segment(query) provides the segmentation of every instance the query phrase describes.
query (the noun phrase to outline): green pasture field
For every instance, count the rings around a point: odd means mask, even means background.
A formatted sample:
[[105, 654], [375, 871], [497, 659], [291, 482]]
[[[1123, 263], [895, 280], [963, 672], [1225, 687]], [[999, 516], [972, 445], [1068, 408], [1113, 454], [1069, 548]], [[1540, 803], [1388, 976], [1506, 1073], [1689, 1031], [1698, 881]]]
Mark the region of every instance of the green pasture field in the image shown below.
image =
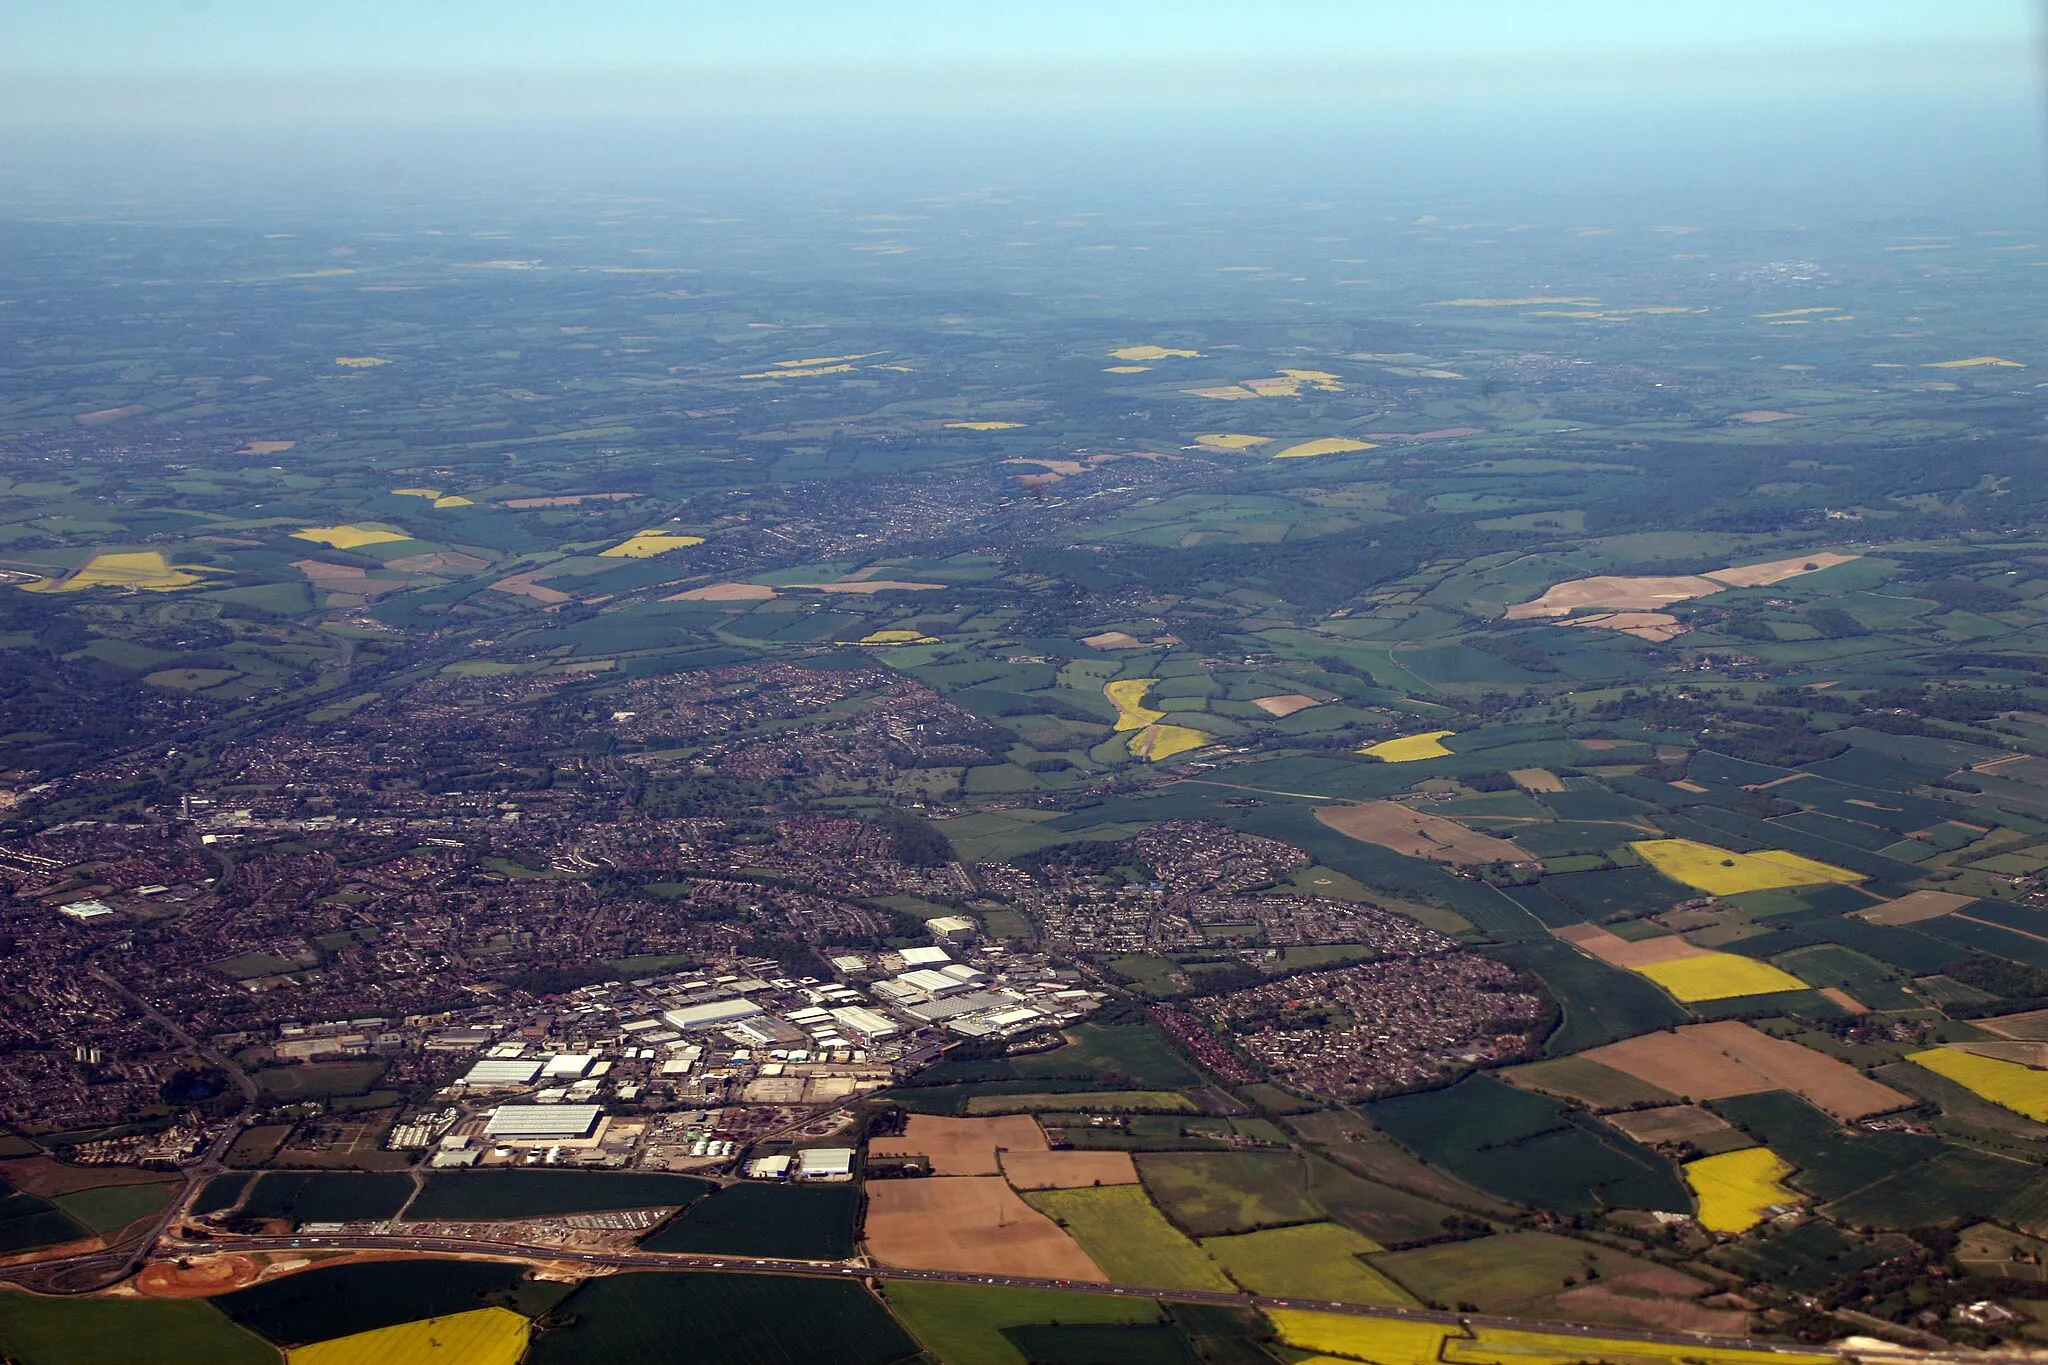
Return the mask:
[[55, 1298], [0, 1291], [0, 1354], [20, 1365], [132, 1365], [145, 1359], [153, 1365], [276, 1365], [279, 1353], [265, 1341], [236, 1325], [210, 1302], [199, 1300], [160, 1300], [141, 1298]]
[[1687, 1208], [1690, 1199], [1669, 1161], [1617, 1134], [1581, 1122], [1550, 1098], [1517, 1090], [1489, 1077], [1475, 1076], [1447, 1089], [1372, 1102], [1363, 1106], [1373, 1122], [1429, 1162], [1506, 1199], [1563, 1213], [1589, 1213], [1606, 1206], [1654, 1209]]
[[899, 1321], [944, 1365], [1034, 1365], [1005, 1334], [1004, 1329], [1038, 1324], [1099, 1325], [1150, 1325], [1160, 1322], [1160, 1306], [1149, 1300], [1055, 1291], [886, 1280], [883, 1287], [884, 1299]]
[[568, 1290], [564, 1284], [528, 1280], [521, 1265], [410, 1257], [403, 1260], [368, 1262], [314, 1268], [231, 1292], [208, 1301], [241, 1325], [286, 1348], [422, 1319], [499, 1305], [533, 1315], [561, 1300]]
[[1771, 959], [1775, 965], [1816, 987], [1838, 987], [1874, 1011], [1924, 1009], [1925, 1001], [1903, 989], [1894, 971], [1852, 949], [1832, 943], [1797, 949]]
[[1774, 1091], [1714, 1101], [1708, 1106], [1798, 1168], [1788, 1182], [1826, 1202], [1840, 1199], [1896, 1174], [1921, 1167], [1948, 1149], [1939, 1139], [1904, 1133], [1874, 1133], [1844, 1128], [1828, 1116], [1787, 1092]]
[[1307, 1158], [1308, 1192], [1310, 1200], [1335, 1220], [1354, 1229], [1384, 1247], [1397, 1247], [1440, 1237], [1444, 1218], [1463, 1215], [1460, 1210], [1397, 1187], [1367, 1179], [1324, 1157], [1312, 1155]]
[[724, 1188], [692, 1204], [640, 1242], [643, 1248], [656, 1252], [709, 1253], [791, 1259], [842, 1260], [855, 1252], [855, 1219], [860, 1197], [855, 1185], [777, 1185], [744, 1183]]
[[305, 1062], [290, 1066], [261, 1068], [253, 1074], [262, 1093], [280, 1104], [307, 1099], [362, 1095], [370, 1091], [386, 1070], [384, 1061]]
[[1930, 1161], [1892, 1176], [1838, 1199], [1824, 1210], [1831, 1217], [1849, 1227], [1904, 1229], [2003, 1217], [2010, 1204], [2040, 1200], [2048, 1186], [2037, 1165], [1964, 1147], [1952, 1147]]
[[563, 1311], [574, 1315], [573, 1324], [539, 1335], [527, 1356], [531, 1365], [577, 1365], [600, 1360], [610, 1365], [693, 1365], [710, 1360], [725, 1365], [883, 1365], [915, 1355], [919, 1346], [874, 1298], [859, 1284], [807, 1279], [707, 1274], [629, 1273], [590, 1280], [567, 1301]]
[[1618, 1070], [1576, 1055], [1514, 1067], [1497, 1075], [1520, 1087], [1576, 1100], [1595, 1110], [1625, 1109], [1633, 1105], [1668, 1103], [1680, 1098]]
[[1174, 1224], [1191, 1236], [1198, 1238], [1318, 1220], [1324, 1213], [1309, 1195], [1301, 1156], [1291, 1152], [1164, 1152], [1141, 1154], [1135, 1158], [1145, 1189]]
[[1421, 1301], [1452, 1307], [1467, 1302], [1488, 1313], [1524, 1313], [1540, 1315], [1569, 1280], [1585, 1281], [1590, 1268], [1604, 1281], [1653, 1268], [1655, 1263], [1599, 1244], [1537, 1231], [1517, 1231], [1369, 1257], [1369, 1264]]
[[384, 1219], [396, 1214], [413, 1192], [411, 1178], [395, 1173], [269, 1172], [261, 1175], [248, 1195], [242, 1212], [249, 1217], [286, 1219], [296, 1224]]
[[11, 1190], [4, 1181], [0, 1183], [0, 1220], [0, 1255], [8, 1255], [80, 1239], [88, 1235], [88, 1230], [52, 1203], [32, 1195]]
[[1158, 1031], [1148, 1024], [1107, 1026], [1084, 1023], [1065, 1031], [1066, 1045], [1049, 1051], [987, 1061], [940, 1062], [919, 1072], [915, 1078], [920, 1084], [1046, 1078], [1101, 1080], [1106, 1084], [1128, 1084], [1151, 1089], [1174, 1089], [1203, 1084], [1201, 1073], [1179, 1055]]
[[104, 1234], [113, 1233], [162, 1210], [180, 1187], [169, 1183], [150, 1183], [101, 1186], [56, 1196], [54, 1202], [65, 1214], [95, 1233]]
[[1825, 1220], [1812, 1219], [1786, 1231], [1766, 1229], [1714, 1253], [1714, 1262], [1806, 1294], [1815, 1294], [1842, 1277], [1908, 1251], [1911, 1245], [1899, 1237], [1883, 1237], [1867, 1240], [1847, 1234]]
[[1302, 1224], [1204, 1240], [1201, 1245], [1237, 1282], [1255, 1294], [1299, 1297], [1352, 1303], [1397, 1305], [1412, 1304], [1415, 1300], [1364, 1261], [1363, 1256], [1385, 1250], [1377, 1243], [1338, 1223]]
[[966, 1114], [973, 1115], [1028, 1113], [1051, 1110], [1074, 1110], [1097, 1113], [1197, 1113], [1197, 1106], [1185, 1096], [1171, 1091], [1149, 1090], [1089, 1090], [1064, 1093], [1004, 1093], [976, 1095], [966, 1100]]
[[1063, 1227], [1113, 1282], [1169, 1288], [1230, 1291], [1233, 1282], [1202, 1249], [1165, 1219], [1139, 1186], [1123, 1185], [1026, 1193], [1024, 1199]]
[[253, 1176], [247, 1173], [233, 1173], [214, 1177], [209, 1180], [191, 1206], [191, 1212], [196, 1215], [218, 1212], [232, 1207]]
[[1687, 1012], [1646, 979], [1590, 958], [1557, 939], [1547, 937], [1503, 946], [1498, 955], [1541, 978], [1562, 1009], [1562, 1023], [1544, 1044], [1545, 1056], [1563, 1057], [1603, 1044], [1688, 1021]]
[[405, 1212], [410, 1221], [459, 1221], [531, 1218], [624, 1209], [690, 1205], [714, 1189], [712, 1183], [688, 1176], [645, 1172], [622, 1173], [516, 1169], [439, 1172], [427, 1174], [424, 1187]]

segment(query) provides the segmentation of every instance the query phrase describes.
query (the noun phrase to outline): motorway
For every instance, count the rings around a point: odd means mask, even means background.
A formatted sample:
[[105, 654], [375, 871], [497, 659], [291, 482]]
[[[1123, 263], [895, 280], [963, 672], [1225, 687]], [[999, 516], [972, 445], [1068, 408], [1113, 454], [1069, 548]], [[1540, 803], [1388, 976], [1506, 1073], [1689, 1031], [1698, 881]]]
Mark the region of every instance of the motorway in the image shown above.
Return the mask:
[[[487, 1255], [529, 1261], [575, 1262], [601, 1268], [798, 1276], [835, 1279], [914, 1281], [1059, 1291], [1266, 1310], [1287, 1309], [1440, 1324], [1452, 1328], [1502, 1328], [1596, 1339], [1806, 1355], [1832, 1354], [1850, 1358], [1848, 1353], [1767, 1340], [1656, 1332], [1387, 1306], [1221, 1292], [937, 1270], [885, 1268], [848, 1263], [715, 1255], [678, 1255], [639, 1251], [599, 1252], [452, 1238], [324, 1235], [283, 1238], [238, 1238], [167, 1244], [165, 1250], [178, 1254], [302, 1251], [408, 1251], [420, 1254]], [[1970, 1352], [1969, 1360], [1988, 1363], [1995, 1356]], [[1940, 1360], [1940, 1356], [1916, 1354], [1916, 1360]]]

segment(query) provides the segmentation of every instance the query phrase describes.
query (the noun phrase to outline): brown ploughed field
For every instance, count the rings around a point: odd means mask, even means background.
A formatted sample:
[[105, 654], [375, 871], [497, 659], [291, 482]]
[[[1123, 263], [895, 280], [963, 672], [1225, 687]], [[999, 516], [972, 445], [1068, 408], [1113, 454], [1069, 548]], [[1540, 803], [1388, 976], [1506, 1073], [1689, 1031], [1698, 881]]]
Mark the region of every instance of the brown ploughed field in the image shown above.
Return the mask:
[[1104, 1282], [1108, 1279], [1072, 1238], [1051, 1219], [1027, 1205], [1002, 1177], [929, 1178], [871, 1181], [865, 1186], [868, 1200], [864, 1237], [869, 1252], [880, 1262], [899, 1267]]
[[1318, 808], [1315, 819], [1345, 835], [1410, 856], [1463, 865], [1502, 861], [1515, 862], [1532, 861], [1534, 856], [1510, 841], [1473, 831], [1448, 818], [1421, 812], [1395, 802], [1379, 801], [1362, 804]]

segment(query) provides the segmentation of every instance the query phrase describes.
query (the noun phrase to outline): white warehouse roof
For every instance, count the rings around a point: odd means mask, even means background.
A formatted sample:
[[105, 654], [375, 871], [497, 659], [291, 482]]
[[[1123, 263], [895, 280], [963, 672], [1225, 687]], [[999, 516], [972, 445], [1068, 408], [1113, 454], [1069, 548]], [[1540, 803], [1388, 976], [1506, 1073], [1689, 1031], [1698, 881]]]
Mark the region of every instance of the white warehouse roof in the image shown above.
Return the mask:
[[931, 966], [952, 962], [951, 957], [945, 948], [935, 946], [906, 948], [899, 953], [906, 966], [914, 967]]
[[530, 1059], [483, 1059], [474, 1063], [461, 1079], [465, 1085], [476, 1087], [522, 1086], [532, 1083], [540, 1073], [541, 1062]]
[[587, 1137], [596, 1126], [602, 1114], [602, 1105], [544, 1104], [506, 1104], [498, 1107], [486, 1124], [486, 1137], [536, 1140], [555, 1139], [578, 1139]]
[[664, 1018], [677, 1029], [693, 1029], [708, 1028], [761, 1014], [765, 1010], [759, 1005], [743, 999], [729, 999], [690, 1005], [664, 1012]]

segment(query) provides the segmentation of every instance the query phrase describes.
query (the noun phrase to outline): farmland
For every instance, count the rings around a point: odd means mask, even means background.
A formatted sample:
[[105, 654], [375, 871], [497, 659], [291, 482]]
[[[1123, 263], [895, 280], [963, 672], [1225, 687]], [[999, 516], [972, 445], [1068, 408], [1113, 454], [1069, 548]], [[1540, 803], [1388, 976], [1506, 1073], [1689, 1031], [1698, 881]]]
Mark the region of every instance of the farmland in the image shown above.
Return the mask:
[[148, 1342], [148, 1359], [170, 1365], [275, 1365], [278, 1353], [261, 1339], [241, 1329], [207, 1302], [96, 1298], [76, 1299], [35, 1297], [19, 1292], [0, 1293], [0, 1351], [23, 1365], [133, 1365], [137, 1343]]
[[[1265, 1351], [1255, 1316], [920, 1283], [856, 1286], [526, 1268], [558, 1248], [816, 1260], [1430, 1304], [1621, 1328], [2047, 1346], [2036, 1264], [1949, 1250], [2048, 1235], [2048, 504], [2042, 481], [2039, 236], [1973, 202], [1830, 216], [1583, 194], [1538, 211], [1485, 182], [1456, 201], [1340, 176], [1304, 195], [1176, 191], [1153, 163], [1119, 197], [822, 187], [631, 186], [496, 201], [408, 163], [394, 186], [235, 208], [209, 177], [142, 155], [117, 204], [71, 207], [60, 176], [0, 230], [9, 350], [0, 389], [0, 1256], [45, 1257], [143, 1227], [208, 1153], [228, 1154], [144, 1273], [106, 1300], [0, 1299], [0, 1352], [64, 1365], [124, 1314], [177, 1358], [413, 1356], [473, 1323], [472, 1355], [508, 1357], [533, 1321], [532, 1359], [890, 1362], [1250, 1361]], [[1630, 1342], [1289, 1320], [1290, 1347], [1389, 1364], [1667, 1358]], [[338, 1222], [391, 1257], [305, 1265], [242, 1245]], [[522, 1240], [520, 1263], [428, 1255], [375, 1225], [403, 1213], [416, 1234]], [[526, 1104], [596, 1106], [588, 1136], [512, 1141]], [[1983, 1297], [2018, 1314], [1989, 1327], [1953, 1310]], [[782, 1166], [847, 1148], [851, 1176]], [[1205, 168], [1278, 164], [1213, 146]]]
[[[591, 1280], [565, 1303], [575, 1322], [536, 1339], [527, 1358], [536, 1365], [604, 1360], [626, 1365], [680, 1365], [710, 1359], [742, 1365], [774, 1365], [799, 1359], [819, 1365], [884, 1365], [914, 1354], [917, 1346], [881, 1305], [858, 1285], [772, 1277], [638, 1273]], [[690, 1324], [687, 1333], [675, 1330], [678, 1323]]]
[[529, 1337], [527, 1320], [504, 1308], [486, 1308], [447, 1317], [431, 1318], [300, 1347], [289, 1352], [289, 1365], [412, 1365], [416, 1362], [460, 1361], [467, 1365], [517, 1365], [526, 1352]]

